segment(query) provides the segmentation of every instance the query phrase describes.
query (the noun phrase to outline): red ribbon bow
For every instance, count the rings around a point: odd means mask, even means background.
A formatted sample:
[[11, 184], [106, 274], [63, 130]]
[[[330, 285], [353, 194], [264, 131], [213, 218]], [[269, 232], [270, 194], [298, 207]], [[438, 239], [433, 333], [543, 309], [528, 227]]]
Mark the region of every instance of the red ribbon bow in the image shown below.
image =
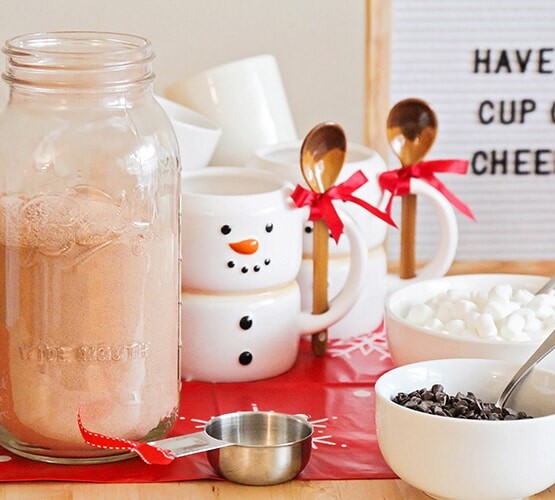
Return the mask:
[[310, 211], [309, 220], [313, 221], [321, 219], [325, 220], [330, 230], [332, 236], [337, 243], [342, 232], [344, 226], [332, 202], [336, 200], [349, 201], [357, 204], [394, 227], [396, 226], [389, 213], [383, 212], [365, 201], [352, 195], [353, 192], [367, 182], [367, 178], [361, 170], [360, 169], [345, 181], [332, 187], [323, 193], [316, 193], [301, 186], [297, 185], [291, 196], [294, 202], [297, 207], [310, 206]]
[[413, 165], [395, 170], [387, 171], [383, 173], [379, 176], [379, 183], [381, 188], [392, 193], [386, 208], [386, 212], [390, 214], [393, 197], [410, 194], [410, 178], [418, 178], [422, 179], [442, 193], [451, 204], [458, 210], [470, 219], [476, 220], [470, 208], [461, 200], [454, 195], [434, 174], [446, 172], [460, 174], [466, 174], [468, 166], [468, 162], [463, 160], [434, 160], [430, 161], [420, 162]]
[[172, 462], [176, 457], [170, 452], [144, 442], [140, 442], [114, 437], [107, 436], [89, 431], [84, 427], [79, 410], [77, 417], [79, 429], [83, 438], [86, 443], [95, 447], [110, 450], [117, 450], [132, 451], [138, 454], [146, 464], [166, 465]]

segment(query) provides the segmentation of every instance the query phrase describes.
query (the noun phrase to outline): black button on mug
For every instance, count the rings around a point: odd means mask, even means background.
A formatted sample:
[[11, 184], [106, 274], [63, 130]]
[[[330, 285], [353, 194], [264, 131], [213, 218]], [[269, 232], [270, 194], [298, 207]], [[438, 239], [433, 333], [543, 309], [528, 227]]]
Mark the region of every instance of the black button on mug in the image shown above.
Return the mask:
[[239, 362], [240, 364], [245, 366], [251, 363], [253, 359], [253, 355], [249, 351], [245, 351], [240, 354], [239, 358]]

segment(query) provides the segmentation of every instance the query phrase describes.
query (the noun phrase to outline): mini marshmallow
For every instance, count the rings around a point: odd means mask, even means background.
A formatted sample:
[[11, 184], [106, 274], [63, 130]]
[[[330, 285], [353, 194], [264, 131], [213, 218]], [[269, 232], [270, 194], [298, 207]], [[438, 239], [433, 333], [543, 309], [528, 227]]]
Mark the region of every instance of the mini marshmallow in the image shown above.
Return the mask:
[[514, 291], [513, 295], [512, 300], [524, 306], [528, 304], [534, 297], [534, 295], [531, 291], [524, 289], [518, 289]]
[[517, 303], [510, 301], [502, 301], [497, 299], [488, 302], [483, 308], [482, 312], [491, 314], [494, 320], [499, 321], [506, 317], [519, 308], [519, 306]]
[[469, 311], [465, 314], [463, 319], [466, 323], [468, 328], [475, 331], [476, 327], [476, 322], [479, 317], [482, 314], [475, 309], [470, 311]]
[[495, 337], [498, 333], [496, 325], [492, 315], [488, 313], [482, 313], [476, 320], [476, 329], [479, 336], [483, 338]]
[[550, 305], [549, 300], [546, 294], [541, 294], [534, 297], [527, 305], [535, 314], [538, 319], [542, 320], [553, 314], [553, 307]]
[[449, 300], [445, 292], [442, 292], [435, 296], [434, 296], [425, 302], [428, 305], [433, 309], [436, 310], [441, 303], [445, 302], [449, 302]]
[[523, 332], [526, 322], [525, 318], [516, 311], [508, 316], [504, 319], [499, 330], [499, 334], [503, 339], [508, 340], [514, 340], [519, 341], [530, 340], [530, 338], [527, 334]]
[[545, 299], [545, 301], [550, 307], [555, 308], [555, 293], [552, 291], [549, 292], [551, 293], [541, 294], [538, 296], [543, 296]]
[[470, 300], [476, 304], [478, 308], [482, 308], [487, 302], [488, 298], [488, 296], [487, 292], [483, 291], [472, 291], [470, 295]]
[[524, 308], [518, 311], [525, 320], [524, 330], [528, 335], [535, 333], [540, 332], [544, 327], [542, 320], [538, 319], [530, 309]]
[[496, 285], [489, 291], [488, 296], [488, 300], [492, 301], [496, 301], [498, 300], [502, 302], [506, 302], [510, 300], [512, 296], [513, 292], [512, 286], [508, 285]]
[[435, 316], [439, 319], [444, 323], [445, 323], [452, 319], [452, 303], [446, 300], [439, 303], [438, 304], [435, 311]]
[[444, 326], [443, 322], [437, 318], [432, 318], [423, 326], [432, 330], [440, 332], [444, 330], [443, 326]]
[[434, 310], [430, 306], [426, 304], [414, 304], [410, 309], [406, 319], [411, 322], [420, 325], [424, 325], [428, 320], [432, 318], [434, 314]]
[[467, 299], [461, 299], [456, 301], [453, 305], [452, 310], [452, 314], [453, 318], [464, 318], [467, 313], [471, 311], [476, 311], [477, 307], [475, 303]]
[[451, 334], [458, 335], [463, 335], [467, 329], [467, 326], [464, 320], [459, 319], [455, 319], [447, 322], [444, 326], [444, 330]]

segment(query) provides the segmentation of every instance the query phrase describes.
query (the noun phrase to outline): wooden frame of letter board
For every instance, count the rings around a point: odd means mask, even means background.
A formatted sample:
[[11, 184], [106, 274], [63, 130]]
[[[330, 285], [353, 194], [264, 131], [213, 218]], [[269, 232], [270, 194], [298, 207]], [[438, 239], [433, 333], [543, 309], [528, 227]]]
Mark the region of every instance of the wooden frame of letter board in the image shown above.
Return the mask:
[[389, 148], [386, 133], [386, 123], [390, 102], [390, 63], [391, 41], [391, 0], [366, 0], [366, 39], [365, 82], [364, 139], [367, 145], [377, 151], [385, 160], [389, 155]]
[[[382, 158], [388, 159], [390, 152], [386, 131], [386, 122], [390, 104], [390, 70], [391, 36], [391, 0], [366, 0], [365, 67], [364, 138], [365, 144], [375, 150]], [[390, 271], [397, 272], [398, 262], [388, 265]]]

